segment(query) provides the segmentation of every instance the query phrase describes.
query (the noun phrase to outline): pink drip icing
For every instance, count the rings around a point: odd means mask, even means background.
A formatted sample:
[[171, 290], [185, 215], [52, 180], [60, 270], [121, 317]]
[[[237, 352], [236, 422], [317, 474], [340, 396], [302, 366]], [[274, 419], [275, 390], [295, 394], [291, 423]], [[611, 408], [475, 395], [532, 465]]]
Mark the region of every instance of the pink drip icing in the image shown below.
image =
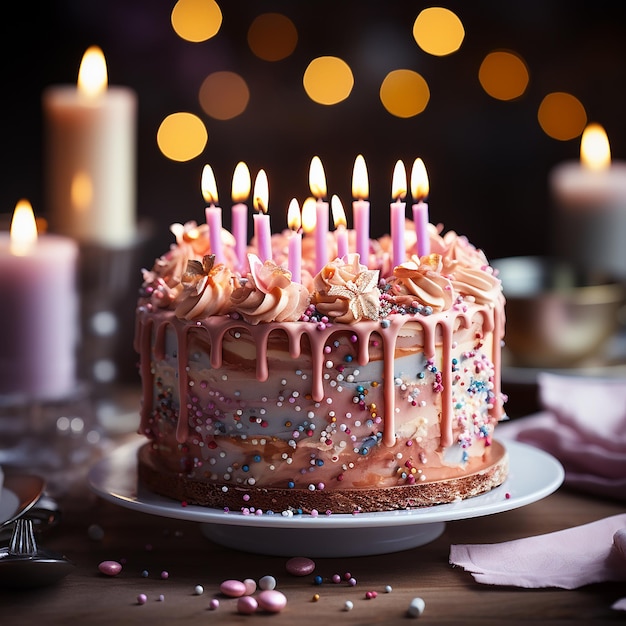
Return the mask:
[[383, 341], [384, 371], [383, 369], [384, 401], [385, 408], [384, 419], [383, 444], [390, 447], [394, 445], [396, 440], [395, 429], [395, 392], [394, 359], [396, 342], [398, 334], [403, 324], [397, 323], [391, 325], [382, 335]]
[[[369, 341], [372, 333], [377, 332], [382, 337], [384, 360], [384, 404], [383, 444], [389, 446], [395, 445], [395, 395], [394, 362], [397, 338], [403, 326], [409, 322], [421, 324], [423, 333], [423, 348], [426, 359], [435, 357], [437, 327], [441, 330], [443, 367], [442, 378], [441, 447], [452, 445], [452, 375], [451, 360], [452, 340], [456, 319], [460, 320], [459, 327], [469, 328], [472, 320], [466, 312], [452, 311], [442, 320], [437, 314], [431, 317], [405, 316], [394, 316], [388, 328], [382, 330], [378, 322], [363, 321], [350, 327], [350, 332], [356, 335], [358, 344], [358, 363], [365, 366], [369, 361]], [[169, 324], [176, 329], [179, 356], [187, 353], [189, 330], [204, 328], [209, 336], [211, 348], [210, 362], [213, 368], [221, 368], [223, 337], [229, 331], [240, 327], [250, 334], [256, 346], [257, 356], [256, 374], [259, 381], [267, 380], [269, 373], [267, 350], [270, 333], [277, 330], [286, 333], [292, 358], [300, 356], [302, 335], [307, 334], [311, 347], [312, 369], [312, 398], [317, 402], [324, 400], [323, 371], [325, 360], [324, 347], [333, 333], [346, 331], [344, 326], [339, 329], [331, 327], [321, 330], [313, 324], [267, 324], [249, 326], [240, 321], [222, 317], [210, 318], [193, 327], [169, 313], [163, 317], [156, 330], [153, 350], [156, 359], [165, 357], [165, 331]], [[139, 433], [147, 431], [153, 401], [152, 394], [153, 378], [150, 354], [154, 324], [148, 313], [144, 312], [137, 327], [136, 346], [140, 348], [143, 385], [143, 398]], [[187, 363], [179, 358], [178, 368], [180, 408], [176, 434], [178, 441], [182, 443], [187, 439], [189, 426], [186, 401], [188, 384]], [[500, 341], [503, 335], [504, 316], [497, 307], [491, 311], [481, 310], [484, 332], [498, 328], [494, 341], [492, 360], [497, 372], [500, 365]], [[496, 400], [491, 415], [496, 419], [501, 415], [500, 386], [496, 376]]]

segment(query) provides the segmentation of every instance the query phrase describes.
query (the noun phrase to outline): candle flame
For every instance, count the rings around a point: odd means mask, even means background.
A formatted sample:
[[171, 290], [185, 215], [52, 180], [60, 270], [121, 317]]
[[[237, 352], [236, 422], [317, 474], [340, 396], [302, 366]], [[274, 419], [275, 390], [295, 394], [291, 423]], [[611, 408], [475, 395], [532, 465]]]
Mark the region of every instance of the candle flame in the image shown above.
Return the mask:
[[80, 66], [78, 76], [78, 89], [80, 93], [89, 97], [96, 97], [106, 91], [108, 82], [107, 68], [105, 58], [101, 49], [97, 46], [91, 46], [86, 51], [83, 56]]
[[347, 228], [347, 222], [345, 212], [341, 201], [337, 195], [333, 195], [331, 199], [331, 206], [335, 228]]
[[356, 158], [353, 169], [352, 190], [353, 198], [357, 200], [367, 200], [369, 193], [369, 184], [367, 170], [364, 158], [360, 153]]
[[326, 180], [323, 166], [319, 157], [315, 155], [311, 161], [309, 172], [309, 184], [310, 190], [313, 196], [318, 199], [322, 199], [326, 197], [327, 191]]
[[602, 126], [596, 123], [592, 123], [587, 126], [582, 135], [581, 142], [580, 157], [582, 165], [591, 170], [603, 170], [608, 168], [611, 163], [611, 156], [610, 147], [607, 135]]
[[429, 182], [427, 172], [424, 164], [421, 158], [418, 157], [414, 162], [411, 173], [411, 193], [413, 198], [416, 202], [425, 201], [429, 194]]
[[17, 204], [12, 218], [10, 230], [10, 249], [11, 253], [17, 256], [24, 256], [28, 254], [30, 249], [36, 244], [38, 236], [36, 222], [31, 204], [26, 199], [21, 199]]
[[394, 168], [392, 183], [392, 197], [394, 201], [404, 200], [407, 193], [407, 176], [405, 166], [402, 160], [398, 160]]
[[251, 186], [251, 179], [249, 170], [247, 166], [244, 162], [239, 162], [234, 171], [232, 183], [232, 193], [231, 195], [233, 202], [240, 203], [245, 202], [249, 197]]
[[301, 216], [300, 208], [298, 202], [296, 198], [292, 198], [288, 207], [287, 217], [287, 221], [289, 228], [296, 232], [300, 229], [302, 221]]
[[312, 197], [308, 197], [303, 203], [301, 215], [302, 224], [302, 228], [305, 234], [312, 234], [315, 230], [317, 218], [316, 213], [316, 200]]
[[206, 164], [203, 169], [201, 183], [202, 194], [205, 201], [213, 206], [218, 203], [218, 195], [215, 177], [212, 169], [210, 165]]
[[253, 195], [253, 203], [255, 210], [265, 213], [268, 213], [269, 197], [269, 189], [267, 176], [265, 171], [262, 168], [258, 173], [255, 181]]

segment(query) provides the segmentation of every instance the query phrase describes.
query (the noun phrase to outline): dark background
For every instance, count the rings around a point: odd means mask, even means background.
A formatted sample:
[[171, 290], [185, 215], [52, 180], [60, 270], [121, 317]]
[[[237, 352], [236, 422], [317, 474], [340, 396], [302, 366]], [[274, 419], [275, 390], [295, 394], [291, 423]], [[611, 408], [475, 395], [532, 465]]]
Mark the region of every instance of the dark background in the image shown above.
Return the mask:
[[[373, 236], [387, 233], [392, 171], [398, 157], [409, 166], [417, 155], [424, 159], [430, 176], [430, 219], [467, 236], [490, 257], [550, 253], [552, 236], [548, 173], [555, 164], [579, 156], [579, 138], [562, 143], [545, 135], [537, 123], [537, 109], [545, 94], [567, 90], [584, 104], [589, 120], [601, 123], [608, 133], [614, 160], [626, 157], [626, 4], [601, 0], [574, 3], [564, 0], [489, 0], [441, 2], [460, 16], [467, 33], [460, 51], [447, 57], [431, 57], [419, 49], [412, 37], [412, 25], [420, 10], [433, 4], [406, 0], [368, 1], [222, 0], [224, 21], [217, 37], [198, 45], [180, 40], [170, 25], [171, 0], [52, 0], [45, 3], [15, 2], [0, 26], [1, 113], [0, 213], [10, 213], [21, 196], [30, 199], [36, 212], [46, 216], [43, 198], [41, 92], [49, 84], [76, 82], [79, 63], [88, 45], [99, 45], [106, 55], [110, 83], [133, 87], [139, 94], [138, 163], [138, 214], [155, 221], [155, 235], [145, 252], [147, 262], [167, 249], [172, 238], [168, 230], [170, 222], [205, 219], [199, 179], [205, 162], [215, 170], [222, 207], [229, 209], [232, 170], [239, 160], [246, 161], [253, 175], [261, 167], [267, 170], [270, 186], [270, 210], [274, 230], [284, 225], [289, 198], [308, 196], [308, 169], [311, 157], [319, 154], [325, 167], [329, 194], [337, 193], [348, 207], [353, 161], [358, 152], [364, 154], [369, 170]], [[354, 70], [355, 86], [350, 99], [331, 108], [310, 102], [302, 89], [301, 75], [311, 59], [322, 54], [341, 55]], [[186, 164], [169, 161], [159, 153], [155, 132], [165, 115], [186, 109], [204, 118], [210, 139], [203, 155]], [[201, 111], [196, 94], [205, 75], [216, 70], [235, 70], [247, 79], [252, 98], [244, 115], [229, 121], [210, 120]], [[522, 98], [511, 103], [494, 100], [483, 91], [476, 76], [483, 57], [494, 49], [512, 49], [524, 58], [530, 71], [530, 85]], [[295, 53], [284, 61], [269, 63], [255, 57], [246, 44], [247, 29], [256, 15], [271, 11], [282, 11], [294, 21], [300, 36]], [[424, 114], [405, 120], [389, 116], [378, 99], [378, 89], [385, 74], [400, 67], [419, 71], [429, 83], [432, 97]]]

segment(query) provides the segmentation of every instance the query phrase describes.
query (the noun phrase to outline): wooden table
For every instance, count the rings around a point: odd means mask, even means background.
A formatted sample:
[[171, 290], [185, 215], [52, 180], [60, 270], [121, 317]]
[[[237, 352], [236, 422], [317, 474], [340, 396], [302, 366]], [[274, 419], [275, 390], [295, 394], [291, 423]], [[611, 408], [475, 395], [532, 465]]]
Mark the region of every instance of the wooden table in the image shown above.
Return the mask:
[[[327, 579], [322, 585], [314, 584], [313, 575], [303, 578], [289, 575], [285, 569], [286, 558], [242, 553], [212, 543], [202, 535], [200, 523], [159, 517], [117, 506], [86, 491], [78, 501], [67, 503], [62, 522], [39, 538], [44, 547], [62, 552], [74, 561], [77, 569], [55, 586], [27, 591], [0, 591], [0, 625], [9, 626], [16, 624], [128, 625], [145, 624], [407, 624], [407, 608], [412, 598], [420, 595], [427, 605], [421, 623], [492, 624], [541, 619], [543, 624], [560, 624], [568, 620], [595, 624], [624, 622], [625, 614], [611, 609], [612, 602], [626, 595], [626, 585], [615, 583], [593, 585], [577, 590], [544, 589], [538, 590], [489, 586], [476, 583], [469, 573], [448, 564], [450, 544], [497, 542], [558, 530], [624, 512], [624, 504], [569, 492], [563, 487], [549, 497], [522, 508], [485, 517], [449, 522], [442, 536], [427, 545], [398, 553], [363, 557], [316, 559], [316, 573]], [[280, 614], [259, 613], [249, 616], [236, 613], [236, 600], [221, 597], [218, 610], [209, 610], [210, 598], [219, 597], [218, 586], [225, 579], [259, 578], [265, 575], [274, 575], [289, 604]], [[100, 575], [97, 564], [108, 559], [124, 561], [124, 568], [116, 578]], [[329, 582], [333, 574], [349, 572], [359, 581], [355, 587]], [[96, 523], [105, 531], [102, 540], [91, 539], [87, 529]], [[197, 584], [205, 587], [202, 596], [193, 593]], [[365, 599], [366, 591], [377, 591], [377, 598]], [[136, 599], [143, 592], [148, 600], [141, 606]], [[354, 603], [352, 611], [344, 610], [346, 599]], [[169, 578], [161, 579], [161, 571], [168, 571]]]

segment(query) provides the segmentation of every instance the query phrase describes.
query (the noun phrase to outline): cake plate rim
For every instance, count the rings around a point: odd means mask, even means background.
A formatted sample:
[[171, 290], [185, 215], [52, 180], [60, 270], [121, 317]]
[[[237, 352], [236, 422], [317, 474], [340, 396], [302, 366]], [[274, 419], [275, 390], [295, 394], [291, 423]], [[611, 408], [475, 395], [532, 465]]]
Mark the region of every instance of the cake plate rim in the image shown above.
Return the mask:
[[[216, 543], [233, 549], [276, 556], [296, 556], [305, 551], [311, 557], [342, 556], [359, 556], [388, 553], [414, 548], [433, 541], [443, 533], [446, 522], [488, 515], [511, 510], [536, 502], [557, 490], [564, 481], [564, 468], [558, 460], [543, 450], [518, 441], [498, 438], [509, 454], [509, 474], [501, 485], [484, 494], [460, 501], [407, 510], [368, 513], [319, 515], [246, 514], [191, 505], [183, 506], [180, 502], [151, 492], [137, 481], [136, 452], [145, 441], [144, 436], [135, 440], [121, 446], [91, 467], [87, 477], [90, 488], [103, 499], [126, 508], [163, 517], [200, 522], [205, 536]], [[379, 533], [380, 527], [386, 527], [387, 533]], [[316, 542], [316, 535], [324, 539]]]

